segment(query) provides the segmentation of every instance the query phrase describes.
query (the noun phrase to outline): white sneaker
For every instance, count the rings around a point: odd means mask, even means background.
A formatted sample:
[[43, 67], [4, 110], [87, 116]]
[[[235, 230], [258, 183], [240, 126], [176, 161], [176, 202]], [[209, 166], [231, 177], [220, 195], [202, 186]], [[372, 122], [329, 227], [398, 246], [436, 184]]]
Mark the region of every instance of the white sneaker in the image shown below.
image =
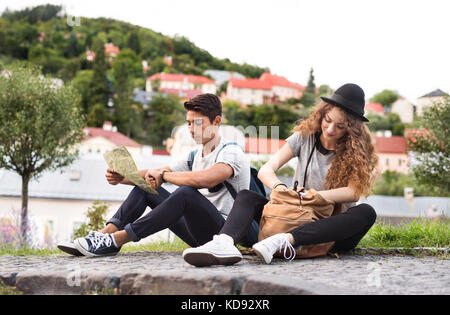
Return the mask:
[[213, 240], [201, 246], [194, 248], [189, 248], [183, 251], [183, 257], [186, 262], [197, 267], [201, 267], [215, 265], [232, 265], [242, 260], [242, 255], [239, 250], [235, 247], [231, 238], [222, 234], [213, 236]]
[[[279, 233], [281, 234], [276, 234], [261, 241], [257, 243], [252, 246], [259, 258], [263, 260], [266, 264], [270, 264], [272, 260], [275, 253], [279, 251], [284, 253], [284, 257], [291, 261], [296, 257], [296, 252], [294, 248], [290, 243], [288, 234], [284, 233]], [[289, 256], [286, 255], [289, 250]]]

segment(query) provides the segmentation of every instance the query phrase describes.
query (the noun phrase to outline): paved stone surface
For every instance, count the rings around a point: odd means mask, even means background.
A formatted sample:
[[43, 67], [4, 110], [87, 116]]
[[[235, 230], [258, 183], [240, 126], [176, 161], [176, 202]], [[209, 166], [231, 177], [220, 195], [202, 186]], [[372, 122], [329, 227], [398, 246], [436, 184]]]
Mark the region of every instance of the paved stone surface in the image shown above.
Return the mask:
[[39, 256], [0, 256], [0, 279], [28, 293], [46, 293], [77, 294], [101, 288], [118, 289], [125, 294], [450, 294], [450, 260], [441, 259], [434, 257], [417, 258], [412, 256], [362, 255], [343, 255], [339, 259], [331, 257], [297, 260], [290, 262], [278, 258], [270, 265], [262, 264], [255, 256], [245, 255], [244, 260], [234, 266], [216, 266], [204, 268], [196, 268], [186, 263], [182, 258], [180, 253], [160, 252], [138, 252], [136, 253], [121, 253], [117, 256], [96, 258], [76, 257], [65, 255]]

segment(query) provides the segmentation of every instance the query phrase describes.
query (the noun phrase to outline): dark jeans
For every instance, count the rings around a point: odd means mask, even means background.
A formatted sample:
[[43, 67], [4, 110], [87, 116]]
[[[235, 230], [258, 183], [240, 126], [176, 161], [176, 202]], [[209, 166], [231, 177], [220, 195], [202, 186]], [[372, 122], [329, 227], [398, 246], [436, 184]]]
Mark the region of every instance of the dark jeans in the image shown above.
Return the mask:
[[[376, 213], [370, 205], [365, 204], [361, 204], [350, 208], [345, 212], [335, 216], [309, 223], [288, 232], [293, 235], [295, 242], [295, 246], [316, 244], [334, 241], [335, 243], [332, 251], [337, 252], [346, 251], [354, 248], [368, 231], [374, 223], [376, 218]], [[259, 222], [261, 217], [264, 206], [269, 200], [254, 192], [248, 190], [244, 190], [238, 193], [235, 202], [226, 222], [220, 232], [229, 235], [239, 242], [251, 225], [253, 221]]]
[[[196, 189], [188, 186], [181, 186], [171, 194], [162, 187], [157, 189], [159, 194], [155, 195], [148, 193], [137, 187], [132, 190], [124, 202], [113, 217], [107, 223], [112, 223], [120, 230], [125, 230], [132, 241], [136, 242], [143, 238], [162, 230], [168, 228], [185, 242], [192, 247], [197, 247], [211, 240], [220, 230], [225, 222], [224, 218], [213, 204]], [[149, 213], [141, 217], [148, 205], [152, 209]]]

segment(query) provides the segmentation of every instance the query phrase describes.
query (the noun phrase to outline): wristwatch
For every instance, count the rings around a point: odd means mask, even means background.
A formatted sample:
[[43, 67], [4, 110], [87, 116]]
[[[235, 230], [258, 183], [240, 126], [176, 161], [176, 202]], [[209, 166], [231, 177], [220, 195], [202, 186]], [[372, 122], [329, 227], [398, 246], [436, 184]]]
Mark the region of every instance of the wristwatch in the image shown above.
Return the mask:
[[163, 169], [160, 173], [160, 178], [162, 182], [162, 183], [166, 183], [166, 181], [164, 179], [164, 173], [169, 171], [167, 169]]

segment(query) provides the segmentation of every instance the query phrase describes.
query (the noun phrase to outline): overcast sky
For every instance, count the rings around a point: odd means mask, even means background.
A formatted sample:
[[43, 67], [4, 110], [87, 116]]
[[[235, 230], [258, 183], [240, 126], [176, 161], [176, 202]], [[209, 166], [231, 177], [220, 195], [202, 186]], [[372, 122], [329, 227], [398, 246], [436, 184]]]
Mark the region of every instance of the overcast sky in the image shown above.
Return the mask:
[[5, 8], [16, 9], [48, 3], [65, 5], [68, 12], [76, 16], [114, 18], [152, 29], [170, 36], [177, 34], [185, 36], [198, 46], [208, 51], [214, 56], [270, 68], [273, 73], [287, 77], [291, 81], [306, 85], [310, 68], [314, 69], [316, 85], [327, 84], [334, 89], [347, 82], [357, 83], [365, 90], [367, 99], [384, 89], [394, 89], [414, 103], [418, 97], [438, 88], [450, 93], [450, 0], [374, 0], [311, 0], [307, 1], [281, 0], [161, 0], [157, 1], [128, 0], [124, 1], [110, 0], [43, 1], [39, 0], [2, 0], [0, 4], [1, 13]]

